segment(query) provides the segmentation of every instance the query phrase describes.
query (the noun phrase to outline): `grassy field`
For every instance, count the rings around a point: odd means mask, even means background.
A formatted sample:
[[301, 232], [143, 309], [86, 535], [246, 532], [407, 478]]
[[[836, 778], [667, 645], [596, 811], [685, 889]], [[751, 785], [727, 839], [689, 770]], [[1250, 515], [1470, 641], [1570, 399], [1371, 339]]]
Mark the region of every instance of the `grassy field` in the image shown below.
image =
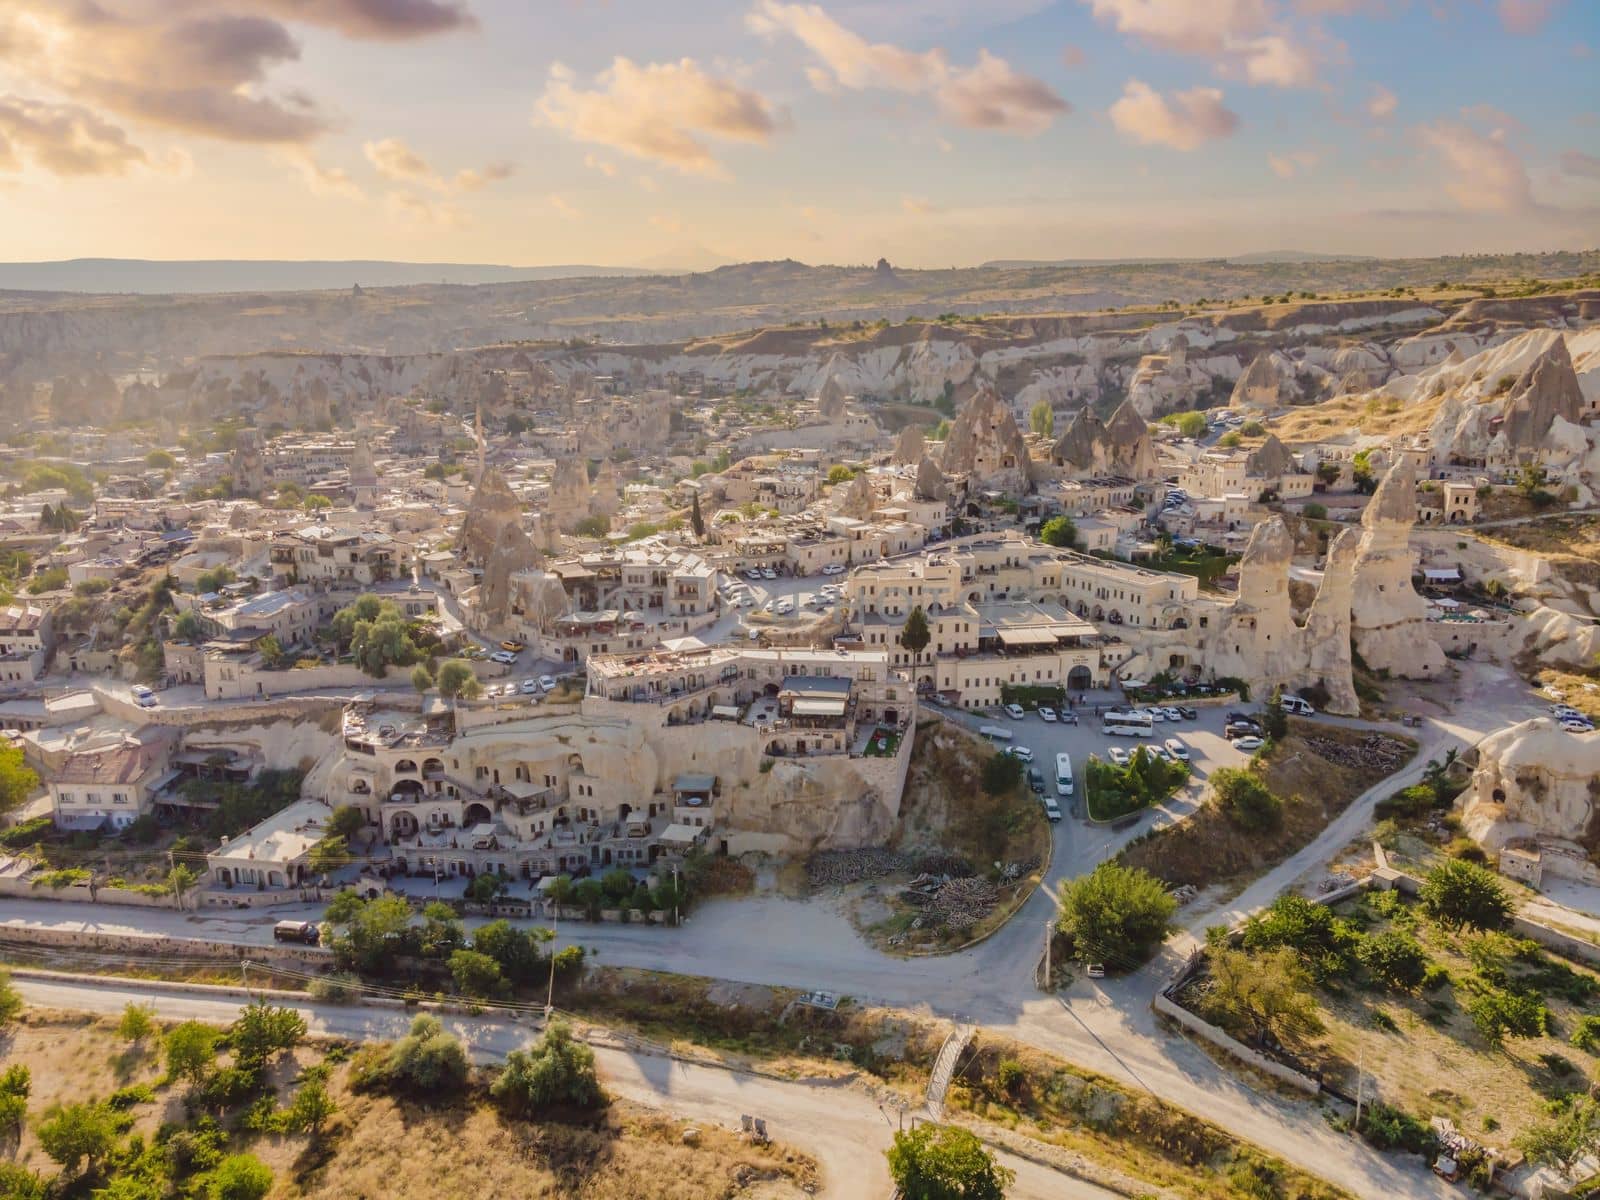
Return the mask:
[[[1273, 829], [1242, 828], [1212, 802], [1200, 807], [1191, 818], [1130, 843], [1121, 856], [1126, 864], [1146, 869], [1171, 885], [1240, 884], [1302, 848], [1357, 797], [1391, 772], [1334, 761], [1341, 754], [1335, 747], [1356, 747], [1369, 735], [1362, 731], [1291, 720], [1287, 737], [1259, 753], [1249, 767], [1283, 803], [1280, 823]], [[1404, 760], [1415, 753], [1416, 743], [1390, 735], [1383, 735], [1404, 747]]]
[[[306, 1135], [258, 1134], [239, 1126], [237, 1112], [223, 1116], [228, 1153], [247, 1150], [271, 1167], [275, 1178], [270, 1200], [434, 1200], [439, 1197], [514, 1196], [607, 1200], [759, 1197], [763, 1200], [798, 1200], [817, 1184], [816, 1165], [809, 1157], [783, 1145], [751, 1146], [726, 1130], [701, 1125], [698, 1147], [682, 1143], [685, 1121], [620, 1100], [600, 1112], [567, 1119], [511, 1120], [489, 1105], [481, 1081], [462, 1100], [427, 1105], [350, 1091], [345, 1047], [335, 1043], [302, 1044], [271, 1075], [272, 1089], [284, 1104], [296, 1078], [312, 1065], [325, 1064], [333, 1070], [328, 1089], [338, 1108], [316, 1146]], [[51, 1103], [104, 1099], [120, 1088], [144, 1084], [148, 1097], [128, 1104], [129, 1132], [151, 1140], [163, 1123], [194, 1126], [179, 1085], [167, 1083], [152, 1042], [130, 1050], [110, 1020], [30, 1009], [4, 1036], [4, 1062], [28, 1067], [33, 1077], [29, 1119], [12, 1160], [48, 1178], [56, 1171], [31, 1129], [37, 1114]], [[87, 1186], [74, 1182], [61, 1195], [88, 1195]]]

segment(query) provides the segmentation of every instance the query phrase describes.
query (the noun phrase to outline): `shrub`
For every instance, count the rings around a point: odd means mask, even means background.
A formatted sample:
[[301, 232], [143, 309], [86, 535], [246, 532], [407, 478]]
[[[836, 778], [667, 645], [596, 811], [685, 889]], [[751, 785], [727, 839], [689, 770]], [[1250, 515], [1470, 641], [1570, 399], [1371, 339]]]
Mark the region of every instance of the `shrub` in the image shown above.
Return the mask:
[[258, 1070], [265, 1067], [274, 1054], [292, 1049], [305, 1035], [308, 1029], [305, 1020], [293, 1009], [268, 1005], [260, 1000], [248, 1005], [230, 1027], [229, 1040], [238, 1066], [248, 1070]]
[[210, 1174], [207, 1180], [205, 1194], [208, 1200], [262, 1200], [271, 1188], [274, 1174], [261, 1160], [250, 1154], [237, 1154], [224, 1159]]
[[1020, 1091], [1026, 1077], [1022, 1064], [1014, 1058], [1003, 1058], [998, 1063], [996, 1069], [996, 1083], [1002, 1093], [1008, 1096], [1016, 1096]]
[[500, 965], [495, 959], [486, 954], [474, 950], [458, 949], [449, 956], [448, 965], [457, 989], [464, 995], [481, 998], [493, 998], [502, 996], [508, 992], [509, 986], [502, 973]]
[[1451, 860], [1431, 870], [1419, 893], [1419, 898], [1430, 916], [1447, 928], [1495, 929], [1505, 924], [1511, 913], [1510, 897], [1496, 876], [1484, 867], [1460, 860]]
[[48, 1200], [52, 1190], [49, 1184], [40, 1176], [19, 1166], [6, 1162], [0, 1162], [0, 1196], [4, 1196], [11, 1200]]
[[1375, 1101], [1364, 1111], [1360, 1134], [1371, 1144], [1381, 1150], [1398, 1149], [1426, 1155], [1433, 1149], [1435, 1142], [1434, 1134], [1428, 1125], [1400, 1109], [1380, 1101]]
[[92, 1171], [114, 1150], [121, 1127], [119, 1115], [103, 1104], [74, 1103], [50, 1105], [35, 1126], [34, 1131], [43, 1151], [69, 1174], [75, 1174], [80, 1170]]
[[997, 1164], [992, 1155], [973, 1133], [958, 1127], [925, 1123], [909, 1131], [897, 1131], [887, 1155], [891, 1175], [899, 1196], [907, 1200], [1001, 1200], [1015, 1175], [1010, 1170]]
[[1542, 1035], [1548, 1026], [1548, 1010], [1536, 996], [1491, 986], [1484, 987], [1466, 1004], [1465, 1009], [1478, 1032], [1489, 1045], [1499, 1047], [1507, 1036], [1530, 1038]]
[[1248, 950], [1263, 950], [1283, 946], [1293, 949], [1320, 980], [1344, 977], [1352, 970], [1360, 935], [1346, 920], [1337, 917], [1326, 907], [1292, 892], [1277, 898], [1272, 905], [1246, 922], [1243, 932], [1243, 943]]
[[1023, 779], [1024, 765], [1021, 760], [1009, 754], [996, 752], [984, 762], [982, 770], [982, 787], [985, 794], [995, 797], [1003, 796], [1015, 791]]
[[384, 1052], [360, 1055], [352, 1067], [352, 1084], [367, 1090], [388, 1090], [423, 1097], [441, 1095], [461, 1090], [468, 1080], [470, 1069], [465, 1052], [459, 1040], [446, 1033], [436, 1017], [423, 1013], [414, 1019], [409, 1033]]
[[1224, 767], [1212, 772], [1211, 779], [1213, 793], [1220, 808], [1237, 825], [1246, 830], [1261, 831], [1276, 829], [1281, 823], [1283, 802], [1255, 775], [1249, 771], [1237, 768]]
[[1413, 991], [1420, 987], [1425, 980], [1429, 964], [1426, 953], [1416, 939], [1401, 931], [1391, 929], [1362, 938], [1356, 949], [1356, 956], [1373, 978], [1394, 991]]
[[505, 1068], [491, 1087], [491, 1095], [502, 1109], [514, 1115], [527, 1116], [552, 1105], [591, 1108], [605, 1104], [605, 1097], [597, 1078], [593, 1051], [588, 1046], [574, 1040], [566, 1022], [556, 1021], [551, 1023], [538, 1044], [529, 1051], [514, 1051], [508, 1056]]
[[174, 1079], [188, 1081], [191, 1085], [198, 1084], [214, 1064], [218, 1031], [197, 1021], [186, 1021], [170, 1029], [163, 1040], [167, 1073]]
[[1147, 957], [1168, 934], [1176, 903], [1158, 879], [1141, 869], [1106, 861], [1089, 874], [1062, 882], [1060, 929], [1073, 938], [1075, 956], [1084, 962], [1103, 962], [1127, 969]]
[[10, 980], [10, 974], [0, 969], [0, 1028], [5, 1027], [21, 1013], [24, 1004], [20, 994]]
[[1600, 1015], [1585, 1015], [1578, 1020], [1569, 1038], [1570, 1044], [1592, 1054], [1600, 1054]]

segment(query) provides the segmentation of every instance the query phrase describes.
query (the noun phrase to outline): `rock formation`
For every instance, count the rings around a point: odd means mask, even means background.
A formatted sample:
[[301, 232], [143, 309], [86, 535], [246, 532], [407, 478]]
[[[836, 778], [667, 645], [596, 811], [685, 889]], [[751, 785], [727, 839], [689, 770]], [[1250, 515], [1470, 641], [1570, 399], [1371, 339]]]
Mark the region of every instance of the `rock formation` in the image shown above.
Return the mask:
[[875, 507], [875, 494], [868, 476], [864, 473], [859, 473], [844, 487], [836, 486], [832, 507], [835, 515], [865, 521], [870, 519]]
[[953, 423], [943, 451], [943, 469], [947, 475], [964, 475], [971, 487], [996, 490], [1015, 495], [1031, 491], [1032, 477], [1027, 445], [1011, 410], [992, 387], [984, 386], [979, 389], [961, 410]]
[[843, 417], [846, 407], [847, 393], [839, 377], [839, 356], [836, 352], [824, 372], [824, 378], [817, 395], [818, 416], [826, 423], [830, 423]]
[[1136, 479], [1148, 477], [1155, 469], [1155, 453], [1146, 422], [1131, 402], [1126, 401], [1115, 410], [1108, 422], [1103, 422], [1089, 409], [1080, 410], [1069, 417], [1061, 435], [1052, 448], [1051, 461], [1073, 478], [1112, 474], [1129, 476]]
[[923, 429], [921, 425], [913, 423], [902, 428], [897, 436], [890, 459], [891, 465], [913, 465], [918, 463], [924, 455], [926, 443]]
[[506, 524], [521, 524], [521, 503], [499, 471], [489, 467], [478, 481], [461, 527], [460, 548], [467, 562], [480, 565], [485, 562], [499, 539], [501, 530]]
[[1148, 419], [1194, 407], [1196, 400], [1210, 394], [1211, 377], [1187, 361], [1188, 341], [1184, 334], [1178, 333], [1169, 342], [1165, 353], [1148, 354], [1141, 358], [1128, 382], [1127, 397], [1140, 415]]
[[1550, 339], [1549, 347], [1534, 360], [1514, 383], [1504, 409], [1504, 419], [1498, 436], [1504, 439], [1509, 457], [1517, 461], [1537, 456], [1558, 419], [1571, 424], [1578, 422], [1585, 405], [1565, 339], [1557, 335]]
[[1294, 363], [1279, 351], [1265, 351], [1256, 355], [1236, 382], [1230, 396], [1229, 407], [1253, 410], [1269, 410], [1289, 404], [1299, 398], [1299, 387], [1294, 381], [1295, 373]]
[[1552, 718], [1540, 717], [1503, 729], [1482, 740], [1477, 749], [1477, 765], [1463, 799], [1463, 823], [1472, 837], [1492, 849], [1499, 849], [1509, 839], [1545, 836], [1576, 843], [1592, 853], [1600, 849], [1600, 733], [1568, 734]]
[[600, 465], [590, 486], [589, 505], [590, 515], [602, 515], [609, 518], [615, 514], [620, 505], [620, 488], [614, 465], [610, 459], [601, 459]]
[[1408, 540], [1417, 516], [1415, 469], [1409, 456], [1399, 454], [1380, 482], [1362, 514], [1362, 533], [1355, 567], [1351, 632], [1358, 652], [1370, 668], [1409, 678], [1430, 678], [1444, 671], [1445, 657], [1429, 633], [1426, 601], [1414, 590], [1411, 580], [1415, 557]]
[[266, 491], [267, 483], [266, 470], [262, 455], [259, 434], [255, 429], [245, 429], [238, 432], [231, 456], [232, 488], [234, 495], [258, 498]]
[[1275, 516], [1255, 526], [1240, 562], [1237, 597], [1215, 618], [1215, 629], [1204, 635], [1204, 662], [1216, 675], [1241, 677], [1264, 696], [1277, 686], [1291, 691], [1320, 684], [1328, 693], [1327, 711], [1352, 715], [1360, 710], [1352, 679], [1350, 648], [1351, 603], [1356, 542], [1353, 530], [1341, 534], [1330, 550], [1328, 566], [1303, 626], [1295, 622], [1289, 591], [1289, 570], [1294, 552], [1294, 541], [1280, 517]]
[[512, 576], [542, 564], [542, 557], [524, 530], [515, 521], [502, 524], [493, 546], [482, 564], [483, 572], [479, 588], [477, 609], [483, 621], [493, 626], [502, 623], [510, 616], [512, 597]]
[[943, 501], [949, 498], [949, 488], [943, 473], [938, 466], [931, 458], [924, 454], [918, 463], [914, 489], [915, 496], [920, 499], [932, 501]]
[[561, 531], [571, 533], [576, 525], [591, 515], [591, 488], [586, 461], [580, 457], [568, 457], [558, 460], [550, 485], [548, 510], [552, 520]]
[[1246, 474], [1250, 478], [1275, 480], [1298, 469], [1293, 457], [1276, 435], [1269, 433], [1263, 442], [1247, 456]]

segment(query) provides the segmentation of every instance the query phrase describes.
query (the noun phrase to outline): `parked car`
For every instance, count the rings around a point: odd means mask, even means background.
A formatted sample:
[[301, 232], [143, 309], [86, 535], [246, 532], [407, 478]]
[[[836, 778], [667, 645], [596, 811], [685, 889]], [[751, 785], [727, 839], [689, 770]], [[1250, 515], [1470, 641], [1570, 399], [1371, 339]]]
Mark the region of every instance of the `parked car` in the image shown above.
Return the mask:
[[1028, 746], [1018, 746], [1007, 747], [1007, 752], [1016, 758], [1026, 763], [1032, 763], [1034, 756], [1033, 751]]
[[1302, 716], [1313, 716], [1316, 711], [1310, 703], [1297, 695], [1285, 695], [1280, 698], [1281, 707], [1284, 712]]
[[1040, 706], [1037, 710], [1039, 717], [1044, 721], [1053, 723], [1057, 721], [1057, 714], [1054, 708], [1046, 706]]
[[1118, 766], [1127, 766], [1130, 760], [1130, 756], [1126, 750], [1120, 747], [1113, 746], [1108, 751], [1111, 761]]
[[1041, 796], [1041, 800], [1047, 819], [1053, 823], [1059, 823], [1062, 819], [1062, 812], [1054, 797], [1047, 793]]
[[1252, 736], [1259, 737], [1262, 731], [1259, 725], [1252, 721], [1229, 721], [1224, 729], [1224, 736], [1230, 739], [1241, 737]]
[[763, 577], [762, 573], [759, 569], [751, 568], [744, 572], [746, 578], [752, 581], [760, 581]]
[[831, 563], [823, 566], [822, 573], [830, 576], [842, 574], [846, 568], [841, 564], [835, 563]]
[[1099, 963], [1091, 963], [1086, 966], [1085, 973], [1088, 978], [1095, 979], [1100, 979], [1105, 977], [1105, 968], [1103, 964]]
[[1171, 706], [1165, 706], [1160, 710], [1168, 721], [1176, 722], [1182, 719], [1183, 714], [1177, 707]]
[[1165, 740], [1163, 744], [1164, 748], [1174, 759], [1184, 762], [1190, 761], [1190, 753], [1188, 749], [1182, 742], [1175, 738], [1170, 738]]
[[1042, 795], [1045, 790], [1045, 782], [1042, 774], [1037, 767], [1029, 766], [1027, 775], [1030, 788], [1035, 794]]
[[1264, 739], [1256, 735], [1245, 735], [1233, 739], [1231, 743], [1234, 749], [1244, 752], [1252, 752], [1261, 748], [1264, 743]]
[[318, 924], [308, 921], [280, 920], [274, 925], [274, 937], [277, 942], [295, 942], [312, 945], [316, 945], [320, 937]]
[[526, 644], [522, 642], [512, 639], [508, 639], [501, 642], [501, 649], [514, 655], [519, 653], [526, 648]]
[[143, 695], [135, 694], [135, 702], [139, 707], [148, 709], [158, 707], [160, 703], [159, 699], [154, 693], [147, 690]]
[[552, 676], [547, 674], [540, 677], [539, 682], [539, 686], [542, 691], [547, 693], [555, 690], [557, 683], [556, 679]]
[[777, 574], [775, 570], [769, 567], [762, 570], [761, 575], [761, 579], [769, 581], [776, 580]]
[[1176, 709], [1183, 719], [1190, 720], [1195, 720], [1198, 716], [1198, 712], [1194, 707], [1190, 706], [1178, 705]]
[[1147, 748], [1147, 752], [1164, 762], [1170, 762], [1173, 758], [1163, 746], [1153, 744]]
[[1011, 720], [1020, 720], [1024, 718], [1025, 712], [1021, 705], [1016, 703], [1011, 703], [1004, 706], [1004, 712]]
[[1573, 718], [1563, 718], [1560, 722], [1561, 729], [1570, 733], [1585, 733], [1592, 732], [1595, 727], [1593, 723], [1587, 719]]

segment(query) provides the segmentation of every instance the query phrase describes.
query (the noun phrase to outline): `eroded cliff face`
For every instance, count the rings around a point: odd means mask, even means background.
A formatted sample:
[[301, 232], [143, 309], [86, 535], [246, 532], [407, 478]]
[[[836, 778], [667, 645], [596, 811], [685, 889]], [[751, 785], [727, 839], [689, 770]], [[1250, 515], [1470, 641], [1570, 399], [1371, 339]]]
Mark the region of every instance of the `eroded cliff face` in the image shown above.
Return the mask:
[[1409, 678], [1432, 678], [1446, 669], [1444, 654], [1427, 631], [1427, 604], [1410, 582], [1416, 557], [1410, 545], [1410, 532], [1416, 520], [1416, 474], [1410, 458], [1401, 454], [1385, 474], [1363, 513], [1361, 536], [1354, 569], [1351, 633], [1358, 653], [1370, 668]]
[[1552, 718], [1540, 717], [1503, 729], [1484, 739], [1477, 748], [1478, 762], [1463, 801], [1463, 823], [1472, 838], [1496, 850], [1511, 838], [1549, 836], [1577, 843], [1591, 852], [1600, 850], [1600, 733], [1568, 734]]
[[972, 487], [997, 490], [1012, 494], [1024, 494], [1031, 490], [1031, 469], [1028, 448], [1013, 413], [993, 388], [983, 388], [967, 403], [954, 421], [944, 446], [942, 467], [946, 475], [964, 475]]

